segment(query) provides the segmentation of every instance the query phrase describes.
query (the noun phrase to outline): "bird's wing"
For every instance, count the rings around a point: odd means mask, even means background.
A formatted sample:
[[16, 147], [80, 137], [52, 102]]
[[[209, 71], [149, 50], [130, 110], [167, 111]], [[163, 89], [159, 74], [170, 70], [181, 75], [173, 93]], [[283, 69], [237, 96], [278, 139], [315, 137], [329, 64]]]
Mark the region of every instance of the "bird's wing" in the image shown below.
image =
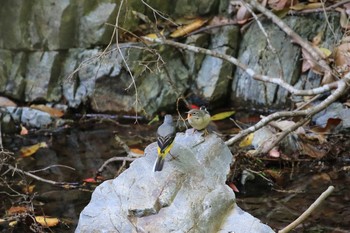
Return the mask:
[[175, 136], [174, 134], [169, 134], [171, 135], [164, 136], [166, 137], [158, 136], [157, 140], [158, 146], [161, 150], [163, 153], [163, 150], [167, 148], [174, 140]]

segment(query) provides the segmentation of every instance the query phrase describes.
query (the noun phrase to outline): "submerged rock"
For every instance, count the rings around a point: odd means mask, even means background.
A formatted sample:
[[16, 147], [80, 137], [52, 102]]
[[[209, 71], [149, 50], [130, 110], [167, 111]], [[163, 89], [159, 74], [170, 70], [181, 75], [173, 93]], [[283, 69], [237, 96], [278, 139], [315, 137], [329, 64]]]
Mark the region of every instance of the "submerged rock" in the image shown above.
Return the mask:
[[129, 169], [113, 180], [109, 180], [97, 187], [93, 194], [90, 202], [81, 213], [76, 232], [156, 232], [160, 233], [177, 232], [233, 232], [238, 233], [247, 232], [273, 232], [272, 229], [238, 207], [235, 202], [235, 194], [225, 183], [227, 175], [230, 169], [230, 165], [233, 160], [231, 152], [221, 139], [214, 135], [210, 135], [205, 138], [189, 129], [186, 133], [178, 133], [171, 152], [174, 157], [168, 156], [162, 172], [153, 172], [152, 168], [157, 156], [157, 144], [153, 143], [146, 148], [144, 157], [133, 162]]

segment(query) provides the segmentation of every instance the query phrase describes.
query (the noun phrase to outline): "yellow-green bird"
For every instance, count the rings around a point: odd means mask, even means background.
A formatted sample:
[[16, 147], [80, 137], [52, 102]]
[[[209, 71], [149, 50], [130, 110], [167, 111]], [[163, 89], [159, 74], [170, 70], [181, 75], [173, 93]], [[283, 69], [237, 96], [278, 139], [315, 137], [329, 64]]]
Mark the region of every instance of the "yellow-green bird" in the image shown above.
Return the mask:
[[162, 170], [164, 165], [165, 158], [168, 153], [170, 153], [170, 149], [172, 148], [176, 134], [176, 130], [175, 126], [173, 122], [173, 119], [171, 115], [167, 114], [168, 115], [165, 115], [164, 121], [162, 125], [160, 125], [157, 131], [158, 156], [153, 169], [154, 172]]
[[206, 129], [206, 128], [209, 124], [211, 120], [211, 117], [209, 113], [203, 105], [200, 109], [193, 109], [188, 112], [187, 119], [190, 125], [196, 130], [201, 130]]

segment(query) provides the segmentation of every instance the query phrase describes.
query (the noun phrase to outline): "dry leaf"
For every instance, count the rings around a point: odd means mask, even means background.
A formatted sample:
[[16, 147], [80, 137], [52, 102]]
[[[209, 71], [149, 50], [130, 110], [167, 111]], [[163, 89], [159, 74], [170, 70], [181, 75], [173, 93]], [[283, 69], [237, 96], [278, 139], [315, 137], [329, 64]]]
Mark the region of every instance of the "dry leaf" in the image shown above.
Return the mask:
[[28, 131], [24, 126], [20, 125], [21, 126], [21, 130], [20, 135], [27, 135], [28, 133]]
[[313, 9], [322, 8], [322, 3], [318, 2], [314, 3], [308, 3], [310, 4], [301, 3], [291, 6], [290, 9], [293, 10], [298, 11], [308, 9]]
[[346, 72], [349, 70], [350, 62], [350, 43], [342, 43], [335, 49], [334, 58], [335, 64], [337, 67], [345, 72]]
[[302, 71], [304, 72], [308, 70], [304, 70], [304, 62], [308, 62], [311, 68], [315, 73], [319, 74], [323, 74], [323, 70], [321, 66], [316, 62], [314, 60], [310, 54], [304, 49], [302, 49], [303, 65], [303, 69]]
[[15, 215], [27, 212], [28, 210], [28, 208], [24, 206], [12, 206], [11, 208], [6, 211], [6, 214], [9, 216]]
[[322, 41], [322, 39], [324, 35], [324, 30], [322, 30], [314, 37], [313, 37], [312, 41], [312, 45], [314, 46], [318, 46]]
[[151, 125], [156, 122], [159, 122], [160, 118], [159, 120], [159, 115], [157, 115], [147, 124], [150, 125]]
[[322, 53], [323, 57], [322, 55], [323, 58], [328, 58], [332, 53], [329, 49], [325, 48], [321, 48], [323, 47], [317, 49]]
[[46, 228], [51, 227], [57, 226], [59, 224], [60, 220], [58, 218], [43, 216], [36, 216], [35, 219], [40, 225]]
[[268, 153], [269, 156], [275, 158], [279, 158], [280, 157], [280, 153], [277, 148], [272, 148], [274, 149], [271, 149]]
[[35, 187], [35, 185], [27, 185], [22, 189], [24, 193], [31, 194], [32, 194]]
[[144, 153], [144, 151], [140, 149], [136, 148], [130, 148], [130, 151], [136, 154], [143, 155]]
[[48, 146], [46, 142], [41, 142], [39, 143], [38, 143], [34, 145], [26, 147], [21, 148], [20, 152], [20, 156], [23, 157], [28, 157], [32, 155], [37, 152], [40, 148], [47, 148]]
[[254, 137], [254, 133], [252, 133], [248, 135], [239, 143], [239, 147], [242, 147], [240, 148], [245, 147], [251, 145]]
[[98, 176], [96, 177], [92, 177], [84, 179], [83, 181], [87, 183], [98, 183], [105, 180], [106, 179], [102, 176]]
[[301, 153], [303, 154], [316, 159], [320, 159], [326, 155], [326, 151], [319, 150], [315, 147], [314, 146], [309, 144], [310, 143], [301, 143], [300, 141]]
[[236, 17], [237, 20], [239, 24], [243, 24], [251, 17], [251, 13], [250, 12], [245, 6], [241, 6], [237, 12]]
[[229, 182], [228, 185], [233, 191], [239, 193], [239, 191], [235, 184], [231, 182]]
[[170, 37], [175, 38], [181, 37], [184, 36], [189, 33], [196, 30], [205, 24], [208, 21], [205, 19], [199, 18], [192, 22], [192, 23], [185, 26], [183, 26], [179, 28], [172, 33], [171, 32]]
[[312, 132], [317, 133], [329, 133], [342, 122], [342, 119], [336, 118], [329, 118], [327, 121], [327, 122], [326, 126], [322, 128], [323, 127], [315, 127], [311, 129]]
[[349, 19], [348, 18], [345, 10], [341, 8], [337, 7], [336, 9], [339, 13], [340, 11], [340, 24], [343, 29], [350, 29]]
[[212, 117], [211, 115], [211, 120], [214, 121], [221, 120], [225, 119], [229, 117], [235, 113], [235, 111], [225, 111], [227, 112], [223, 112], [213, 115]]
[[15, 227], [16, 226], [18, 222], [16, 221], [12, 221], [9, 223], [9, 227]]
[[64, 114], [65, 113], [61, 110], [49, 107], [45, 105], [31, 105], [30, 107], [34, 109], [35, 109], [49, 113], [52, 117], [62, 117]]

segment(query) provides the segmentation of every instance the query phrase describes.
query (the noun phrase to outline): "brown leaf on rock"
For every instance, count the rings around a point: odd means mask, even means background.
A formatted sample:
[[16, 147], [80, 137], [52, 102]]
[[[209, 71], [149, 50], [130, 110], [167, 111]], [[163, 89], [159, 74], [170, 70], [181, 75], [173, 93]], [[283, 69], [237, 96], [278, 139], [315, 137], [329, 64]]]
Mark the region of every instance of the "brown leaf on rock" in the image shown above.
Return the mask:
[[61, 110], [55, 108], [49, 107], [45, 105], [31, 105], [30, 107], [34, 109], [35, 109], [45, 112], [49, 113], [52, 117], [62, 117], [64, 114], [65, 113]]
[[348, 42], [347, 42], [340, 44], [336, 49], [335, 47], [334, 57], [334, 61], [338, 71], [342, 73], [348, 72], [350, 71], [349, 66], [350, 68], [350, 43]]
[[[323, 73], [322, 70], [323, 70], [321, 66], [316, 62], [314, 60], [310, 54], [304, 49], [302, 49], [303, 65], [302, 72], [306, 72], [307, 70], [311, 68], [314, 72], [318, 74], [322, 74]], [[306, 62], [309, 64], [304, 64]]]
[[321, 127], [317, 126], [312, 128], [311, 131], [315, 133], [329, 133], [342, 122], [342, 119], [336, 118], [329, 118], [325, 127]]

